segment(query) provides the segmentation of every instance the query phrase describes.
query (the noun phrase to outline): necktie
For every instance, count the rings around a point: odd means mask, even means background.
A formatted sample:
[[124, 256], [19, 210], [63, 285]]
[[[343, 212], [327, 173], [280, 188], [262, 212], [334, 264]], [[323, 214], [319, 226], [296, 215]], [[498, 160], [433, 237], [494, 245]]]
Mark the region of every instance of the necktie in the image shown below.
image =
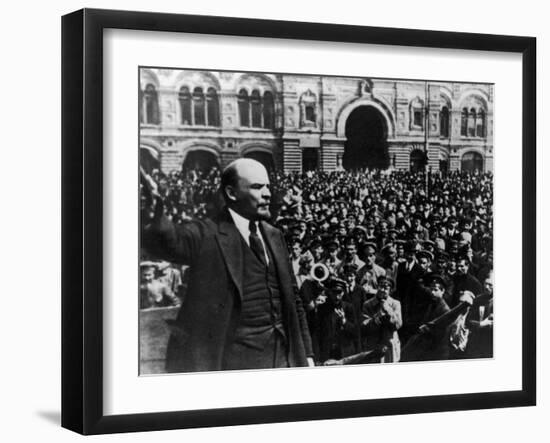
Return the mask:
[[252, 250], [264, 266], [267, 266], [265, 254], [265, 250], [262, 243], [260, 238], [258, 235], [256, 223], [250, 220], [249, 227], [250, 233], [249, 240], [250, 246]]

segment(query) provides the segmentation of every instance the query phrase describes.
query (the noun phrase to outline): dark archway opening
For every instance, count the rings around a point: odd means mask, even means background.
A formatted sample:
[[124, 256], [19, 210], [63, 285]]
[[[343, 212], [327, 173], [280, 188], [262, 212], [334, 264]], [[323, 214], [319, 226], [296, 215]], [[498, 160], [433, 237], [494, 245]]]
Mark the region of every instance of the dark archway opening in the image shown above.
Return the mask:
[[261, 163], [265, 167], [268, 172], [272, 172], [274, 169], [274, 163], [272, 154], [264, 151], [249, 151], [243, 156], [246, 158], [250, 158], [255, 160]]
[[319, 157], [317, 148], [304, 148], [302, 152], [302, 168], [303, 172], [314, 171], [318, 169], [319, 165]]
[[346, 122], [345, 134], [347, 139], [345, 143], [345, 147], [343, 159], [343, 168], [352, 170], [365, 168], [378, 169], [385, 169], [389, 167], [390, 163], [387, 140], [387, 129], [385, 121], [382, 115], [378, 110], [371, 106], [360, 106], [353, 111], [349, 116]]
[[426, 164], [427, 160], [424, 151], [418, 149], [414, 149], [410, 154], [410, 171], [415, 173], [424, 171]]
[[202, 150], [196, 150], [188, 153], [182, 166], [182, 170], [185, 172], [192, 170], [198, 170], [196, 171], [206, 172], [213, 168], [218, 166], [218, 161], [216, 156], [212, 153], [208, 151]]
[[483, 171], [483, 159], [482, 155], [476, 152], [469, 152], [464, 154], [462, 158], [461, 165], [461, 170], [465, 172]]
[[139, 153], [139, 157], [140, 165], [149, 175], [155, 169], [159, 169], [160, 165], [158, 154], [157, 152], [151, 149], [147, 148], [141, 147]]

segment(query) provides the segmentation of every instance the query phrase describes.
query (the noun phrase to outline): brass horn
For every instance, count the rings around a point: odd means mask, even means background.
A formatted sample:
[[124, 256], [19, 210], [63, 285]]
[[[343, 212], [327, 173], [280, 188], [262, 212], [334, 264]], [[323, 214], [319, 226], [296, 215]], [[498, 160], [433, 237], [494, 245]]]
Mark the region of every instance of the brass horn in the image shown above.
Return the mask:
[[328, 279], [330, 274], [330, 272], [328, 268], [325, 264], [319, 263], [317, 263], [312, 266], [310, 273], [310, 275], [312, 278], [320, 283]]

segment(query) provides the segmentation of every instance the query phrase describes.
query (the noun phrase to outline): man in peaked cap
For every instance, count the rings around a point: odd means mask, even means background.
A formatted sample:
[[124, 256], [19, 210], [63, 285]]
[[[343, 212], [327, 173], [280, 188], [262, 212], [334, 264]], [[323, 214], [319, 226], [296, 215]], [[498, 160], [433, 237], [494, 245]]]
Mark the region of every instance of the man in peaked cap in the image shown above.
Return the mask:
[[367, 242], [363, 247], [364, 256], [366, 261], [364, 266], [358, 271], [358, 280], [361, 285], [365, 287], [372, 287], [374, 292], [367, 290], [368, 294], [373, 296], [376, 292], [378, 279], [386, 276], [386, 270], [376, 263], [376, 254], [377, 248], [375, 243], [371, 242]]
[[365, 302], [362, 309], [363, 318], [361, 325], [361, 331], [364, 338], [363, 343], [364, 350], [373, 350], [382, 347], [386, 347], [386, 351], [381, 357], [379, 362], [398, 362], [400, 359], [400, 352], [401, 346], [398, 331], [402, 327], [401, 305], [399, 301], [391, 297], [394, 288], [394, 284], [392, 280], [386, 277], [382, 277], [378, 282], [378, 290], [377, 294]]
[[344, 300], [347, 292], [347, 286], [346, 282], [340, 279], [334, 278], [327, 281], [327, 288], [328, 298], [327, 302], [318, 306], [317, 311], [319, 326], [319, 354], [318, 359], [321, 363], [331, 359], [340, 359], [356, 353], [357, 327], [355, 323], [356, 315], [352, 304]]

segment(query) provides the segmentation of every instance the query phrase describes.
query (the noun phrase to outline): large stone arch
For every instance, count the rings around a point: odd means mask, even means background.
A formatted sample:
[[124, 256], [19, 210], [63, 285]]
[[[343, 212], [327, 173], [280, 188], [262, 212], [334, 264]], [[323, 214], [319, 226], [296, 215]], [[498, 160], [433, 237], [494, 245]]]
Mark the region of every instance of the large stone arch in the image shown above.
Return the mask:
[[145, 68], [141, 68], [139, 77], [140, 83], [140, 90], [144, 90], [147, 84], [153, 84], [156, 90], [159, 90], [160, 84], [159, 78], [153, 70]]
[[244, 73], [236, 78], [235, 82], [233, 87], [236, 94], [242, 89], [244, 88], [250, 96], [253, 89], [258, 89], [261, 95], [266, 91], [271, 91], [272, 93], [276, 93], [278, 89], [276, 84], [271, 78], [264, 74], [256, 73]]
[[489, 103], [490, 105], [488, 94], [483, 91], [479, 89], [473, 89], [471, 88], [466, 90], [462, 93], [457, 101], [458, 105], [457, 109], [462, 109], [469, 99], [472, 98], [478, 99], [482, 104], [482, 105], [487, 113], [490, 109]]
[[181, 164], [183, 169], [189, 168], [196, 169], [209, 170], [209, 168], [216, 166], [221, 167], [221, 158], [219, 149], [215, 144], [209, 143], [197, 142], [182, 149], [182, 162]]
[[395, 134], [395, 117], [390, 109], [381, 102], [370, 98], [359, 98], [343, 106], [338, 114], [336, 129], [338, 137], [345, 138], [346, 121], [353, 111], [362, 106], [369, 106], [374, 108], [380, 112], [384, 119], [386, 124], [387, 134], [388, 139], [394, 138]]
[[[470, 170], [477, 169], [481, 171], [485, 171], [487, 162], [486, 157], [481, 149], [471, 148], [465, 148], [460, 151], [460, 171], [466, 171]], [[476, 156], [478, 161], [481, 163], [479, 168], [465, 169], [464, 167], [464, 163], [468, 155]], [[475, 161], [472, 163], [476, 163]]]
[[161, 157], [161, 149], [159, 144], [151, 140], [144, 139], [140, 141], [139, 152], [139, 164], [147, 173], [151, 173], [152, 169], [160, 169]]
[[264, 142], [250, 142], [242, 145], [239, 152], [241, 157], [252, 158], [258, 161], [264, 165], [268, 171], [274, 170], [276, 163], [275, 164], [274, 146], [268, 143]]
[[218, 93], [221, 89], [221, 86], [219, 80], [216, 75], [210, 72], [206, 71], [181, 71], [177, 76], [174, 83], [174, 89], [177, 93], [182, 86], [188, 86], [191, 92], [193, 91], [194, 87], [202, 87], [205, 93], [209, 86], [214, 87]]

